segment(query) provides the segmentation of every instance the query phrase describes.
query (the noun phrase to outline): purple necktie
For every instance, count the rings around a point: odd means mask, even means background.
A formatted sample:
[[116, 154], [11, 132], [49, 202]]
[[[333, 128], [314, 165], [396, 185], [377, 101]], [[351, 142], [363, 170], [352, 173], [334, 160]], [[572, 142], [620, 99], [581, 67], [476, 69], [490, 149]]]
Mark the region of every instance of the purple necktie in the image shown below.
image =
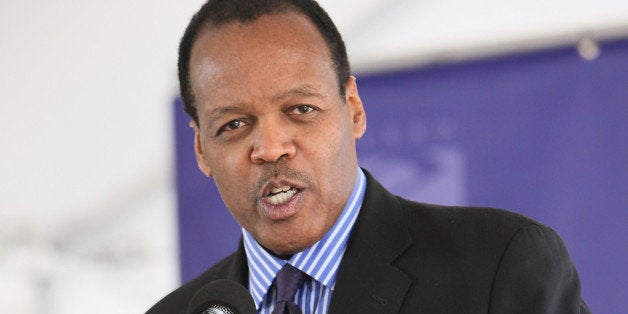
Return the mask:
[[300, 314], [302, 313], [299, 307], [295, 304], [293, 300], [297, 290], [302, 285], [305, 280], [307, 275], [298, 269], [289, 264], [285, 264], [276, 276], [277, 294], [277, 302], [272, 313], [273, 314]]

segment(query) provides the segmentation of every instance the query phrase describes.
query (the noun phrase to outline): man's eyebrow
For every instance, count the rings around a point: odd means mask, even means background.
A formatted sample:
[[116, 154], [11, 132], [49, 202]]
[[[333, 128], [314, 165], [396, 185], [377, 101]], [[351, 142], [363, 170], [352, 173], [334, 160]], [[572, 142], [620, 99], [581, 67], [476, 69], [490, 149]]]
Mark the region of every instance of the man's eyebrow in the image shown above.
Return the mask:
[[212, 109], [209, 113], [210, 118], [212, 116], [228, 114], [229, 113], [238, 111], [242, 110], [240, 106], [222, 106]]
[[[309, 84], [305, 84], [292, 89], [287, 91], [276, 95], [272, 97], [272, 102], [280, 102], [287, 99], [291, 97], [311, 97], [324, 98], [324, 95], [317, 91], [318, 90]], [[235, 105], [219, 106], [215, 108], [208, 112], [208, 125], [211, 127], [215, 121], [219, 119], [223, 116], [233, 113], [238, 113], [242, 112], [247, 105], [245, 104], [237, 104]]]
[[272, 99], [274, 102], [278, 102], [287, 99], [291, 97], [299, 96], [304, 97], [313, 97], [324, 98], [324, 95], [317, 91], [313, 86], [308, 84], [305, 84], [298, 87], [279, 94], [274, 96]]

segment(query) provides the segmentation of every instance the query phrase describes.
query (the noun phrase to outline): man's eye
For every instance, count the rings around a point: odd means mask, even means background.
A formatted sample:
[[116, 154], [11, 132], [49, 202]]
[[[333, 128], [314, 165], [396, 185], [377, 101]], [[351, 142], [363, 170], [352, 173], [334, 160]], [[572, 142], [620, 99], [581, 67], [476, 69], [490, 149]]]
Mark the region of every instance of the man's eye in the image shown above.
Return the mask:
[[300, 115], [309, 113], [317, 109], [310, 105], [298, 105], [300, 106], [296, 106], [291, 112], [293, 114], [295, 114]]
[[225, 129], [229, 130], [233, 130], [239, 128], [244, 125], [244, 122], [240, 120], [234, 120], [229, 122], [225, 125]]
[[227, 123], [218, 130], [217, 135], [219, 135], [223, 132], [226, 131], [230, 131], [238, 129], [246, 125], [246, 122], [245, 122], [241, 120], [232, 120]]

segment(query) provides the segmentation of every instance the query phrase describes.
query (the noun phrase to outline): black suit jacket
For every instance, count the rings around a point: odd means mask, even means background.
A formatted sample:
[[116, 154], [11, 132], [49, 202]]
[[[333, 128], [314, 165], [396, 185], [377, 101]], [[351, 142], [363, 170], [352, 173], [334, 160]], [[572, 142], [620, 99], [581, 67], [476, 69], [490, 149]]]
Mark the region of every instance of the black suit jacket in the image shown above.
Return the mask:
[[[329, 313], [591, 313], [580, 297], [579, 278], [561, 239], [553, 230], [523, 216], [502, 210], [483, 208], [449, 207], [417, 203], [392, 195], [367, 172], [367, 186], [363, 204], [339, 269]], [[200, 287], [216, 279], [230, 279], [248, 286], [248, 269], [244, 250], [241, 242], [237, 251], [190, 282], [171, 293], [150, 309], [147, 313], [185, 313], [190, 298]]]

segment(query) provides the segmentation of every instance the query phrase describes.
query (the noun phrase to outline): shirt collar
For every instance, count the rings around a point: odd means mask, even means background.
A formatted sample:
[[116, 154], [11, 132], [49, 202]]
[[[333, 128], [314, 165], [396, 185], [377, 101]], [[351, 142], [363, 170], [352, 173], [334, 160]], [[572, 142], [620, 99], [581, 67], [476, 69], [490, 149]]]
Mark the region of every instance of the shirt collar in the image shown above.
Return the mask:
[[337, 271], [346, 247], [347, 240], [358, 215], [362, 202], [366, 186], [366, 177], [362, 170], [358, 168], [356, 183], [352, 192], [341, 214], [330, 230], [315, 244], [303, 251], [295, 254], [287, 261], [274, 256], [266, 251], [253, 237], [247, 230], [242, 229], [249, 270], [249, 289], [258, 309], [262, 303], [274, 279], [279, 271], [285, 264], [289, 263], [307, 274], [330, 289], [334, 289]]

